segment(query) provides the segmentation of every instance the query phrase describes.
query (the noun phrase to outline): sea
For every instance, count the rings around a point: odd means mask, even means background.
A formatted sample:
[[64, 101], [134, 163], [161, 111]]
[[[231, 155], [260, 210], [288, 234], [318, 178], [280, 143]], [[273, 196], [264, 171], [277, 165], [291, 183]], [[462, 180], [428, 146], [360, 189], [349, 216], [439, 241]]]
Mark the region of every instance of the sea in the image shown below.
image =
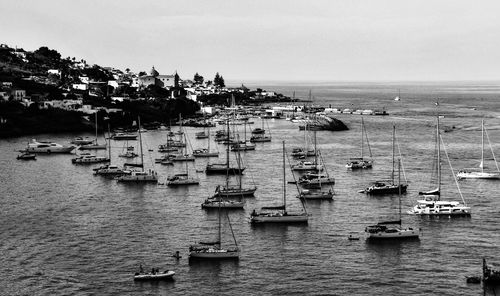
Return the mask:
[[[316, 144], [328, 173], [336, 178], [334, 201], [307, 201], [306, 209], [310, 216], [309, 225], [270, 225], [254, 226], [248, 223], [250, 212], [263, 206], [280, 205], [285, 190], [288, 211], [302, 211], [295, 184], [287, 183], [294, 179], [288, 164], [296, 162], [289, 155], [292, 148], [313, 145], [313, 134], [304, 134], [296, 124], [284, 119], [251, 118], [247, 130], [263, 126], [272, 136], [271, 143], [258, 143], [255, 151], [240, 152], [246, 169], [242, 180], [243, 186], [258, 186], [255, 197], [245, 198], [244, 210], [233, 210], [221, 215], [222, 246], [234, 245], [231, 227], [241, 252], [240, 261], [188, 262], [188, 246], [198, 242], [217, 239], [219, 212], [201, 209], [201, 203], [214, 193], [216, 186], [226, 184], [225, 176], [207, 176], [203, 171], [207, 163], [225, 162], [225, 146], [212, 142], [209, 149], [219, 151], [219, 158], [197, 159], [194, 163], [165, 166], [154, 163], [158, 145], [166, 142], [166, 131], [155, 130], [142, 133], [145, 168], [155, 170], [163, 181], [169, 175], [186, 172], [199, 178], [201, 185], [173, 188], [151, 184], [143, 185], [119, 183], [115, 180], [93, 175], [92, 169], [100, 165], [75, 165], [70, 162], [73, 155], [39, 155], [36, 161], [15, 160], [18, 153], [33, 138], [67, 144], [73, 137], [93, 134], [45, 134], [0, 140], [0, 252], [0, 295], [497, 295], [499, 288], [466, 283], [466, 276], [481, 276], [483, 256], [491, 264], [500, 266], [500, 180], [455, 180], [452, 174], [463, 168], [478, 168], [481, 158], [481, 120], [485, 122], [485, 166], [490, 170], [496, 170], [494, 155], [500, 158], [500, 85], [496, 82], [253, 82], [244, 84], [250, 88], [259, 88], [302, 99], [312, 99], [300, 104], [319, 105], [342, 109], [386, 110], [387, 116], [362, 115], [375, 165], [372, 170], [350, 171], [344, 167], [349, 158], [361, 156], [361, 115], [334, 114], [350, 128], [342, 132], [320, 131], [316, 132]], [[416, 204], [419, 191], [433, 189], [433, 169], [436, 119], [439, 113], [442, 130], [442, 200], [465, 201], [473, 210], [470, 218], [422, 218], [405, 213]], [[403, 225], [421, 229], [420, 240], [373, 243], [364, 238], [364, 228], [380, 221], [398, 219], [400, 201]], [[408, 182], [408, 192], [400, 198], [396, 195], [370, 196], [360, 192], [374, 181], [390, 179], [392, 170], [392, 125], [396, 127], [396, 158], [402, 159], [401, 180]], [[174, 282], [134, 282], [133, 276], [141, 264], [146, 269], [175, 270]], [[111, 141], [112, 164], [120, 165], [127, 161], [117, 156], [128, 146], [139, 147], [136, 141]], [[189, 150], [206, 147], [207, 139], [195, 139], [194, 134], [203, 128], [185, 127]], [[283, 171], [283, 144], [286, 151], [285, 177]], [[235, 185], [238, 180], [232, 176], [228, 182]], [[235, 163], [235, 153], [230, 153], [230, 162]], [[243, 126], [237, 126], [240, 135], [244, 135]], [[171, 257], [178, 250], [182, 258]], [[360, 240], [348, 240], [349, 234]], [[225, 127], [218, 126], [209, 132]]]

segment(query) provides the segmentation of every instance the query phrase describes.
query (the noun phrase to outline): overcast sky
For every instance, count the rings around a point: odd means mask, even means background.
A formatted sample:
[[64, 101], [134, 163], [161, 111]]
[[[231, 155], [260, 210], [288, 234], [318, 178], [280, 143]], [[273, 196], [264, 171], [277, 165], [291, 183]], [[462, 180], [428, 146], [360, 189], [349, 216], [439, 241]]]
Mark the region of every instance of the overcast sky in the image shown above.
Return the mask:
[[492, 80], [500, 78], [500, 1], [380, 0], [275, 1], [269, 0], [185, 1], [101, 0], [44, 0], [22, 1], [1, 0], [0, 42], [30, 50], [43, 46], [56, 49], [65, 57], [71, 56], [104, 66], [112, 66], [123, 69], [128, 67], [134, 71], [150, 70], [153, 65], [162, 74], [170, 74], [177, 70], [182, 78], [191, 78], [196, 71], [210, 80], [218, 70], [226, 80], [345, 80], [355, 81], [378, 80]]

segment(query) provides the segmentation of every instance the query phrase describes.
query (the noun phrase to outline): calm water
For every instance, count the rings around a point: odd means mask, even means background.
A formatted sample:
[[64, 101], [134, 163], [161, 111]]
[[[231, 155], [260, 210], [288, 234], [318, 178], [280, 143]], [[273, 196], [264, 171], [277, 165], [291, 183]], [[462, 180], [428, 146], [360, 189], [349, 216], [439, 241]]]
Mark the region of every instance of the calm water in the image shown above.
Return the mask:
[[[373, 170], [349, 172], [344, 167], [347, 158], [359, 155], [360, 115], [338, 115], [351, 129], [345, 132], [317, 132], [317, 140], [329, 172], [337, 178], [335, 201], [308, 202], [308, 212], [312, 215], [308, 226], [274, 226], [252, 227], [247, 218], [254, 208], [278, 203], [282, 195], [281, 140], [285, 140], [288, 148], [303, 145], [303, 134], [296, 125], [284, 120], [267, 121], [273, 137], [273, 143], [258, 143], [256, 151], [242, 153], [247, 170], [243, 180], [248, 185], [257, 184], [256, 198], [247, 198], [244, 210], [228, 214], [242, 252], [240, 262], [202, 263], [188, 264], [187, 255], [188, 246], [196, 241], [214, 239], [217, 231], [217, 212], [201, 210], [200, 203], [225, 181], [223, 176], [210, 176], [194, 171], [203, 169], [207, 161], [202, 159], [188, 166], [190, 173], [199, 175], [201, 185], [187, 188], [161, 188], [154, 185], [129, 185], [92, 175], [92, 166], [72, 165], [70, 155], [39, 156], [36, 161], [24, 162], [15, 160], [16, 150], [23, 147], [29, 137], [0, 140], [1, 215], [0, 262], [3, 271], [0, 286], [0, 295], [237, 295], [316, 294], [327, 295], [483, 295], [482, 286], [465, 284], [465, 275], [480, 275], [482, 255], [500, 264], [500, 212], [499, 181], [475, 180], [460, 181], [460, 189], [474, 213], [470, 219], [424, 219], [404, 214], [404, 224], [422, 228], [421, 241], [369, 245], [362, 237], [363, 228], [380, 220], [397, 217], [398, 196], [369, 197], [356, 192], [375, 180], [389, 178], [391, 169], [391, 125], [395, 122], [406, 174], [410, 182], [408, 192], [402, 199], [404, 212], [415, 203], [418, 191], [429, 189], [433, 154], [435, 99], [439, 98], [443, 125], [455, 129], [442, 135], [454, 169], [479, 165], [480, 154], [480, 121], [485, 116], [493, 148], [499, 156], [500, 144], [500, 88], [494, 84], [466, 84], [414, 85], [299, 84], [259, 85], [269, 90], [306, 96], [310, 88], [318, 103], [348, 108], [386, 108], [391, 115], [384, 117], [364, 116], [375, 161]], [[155, 283], [135, 283], [131, 278], [140, 263], [147, 267], [176, 270], [175, 282]], [[443, 199], [460, 199], [447, 163], [443, 162]], [[167, 138], [165, 132], [151, 131], [144, 134], [145, 148], [154, 149]], [[155, 165], [155, 169], [164, 177], [185, 170], [185, 165], [177, 164], [173, 167]], [[300, 209], [294, 185], [287, 185], [288, 201], [292, 209]], [[66, 144], [75, 135], [40, 135], [36, 137]], [[125, 142], [112, 142], [113, 163], [124, 163], [118, 156]], [[194, 133], [201, 129], [186, 128], [193, 149], [201, 147], [207, 142], [194, 139]], [[160, 155], [156, 152], [145, 152], [147, 167], [153, 168], [152, 160]], [[228, 243], [232, 239], [225, 223], [223, 241]], [[178, 249], [183, 257], [178, 261], [169, 256]], [[223, 162], [223, 146], [212, 143], [211, 148], [218, 148]], [[347, 241], [348, 234], [360, 236], [360, 241]], [[393, 102], [399, 87], [403, 101]], [[487, 151], [488, 165], [493, 168], [491, 153]], [[260, 127], [260, 120], [256, 117], [254, 127]], [[287, 181], [293, 178], [287, 171]]]

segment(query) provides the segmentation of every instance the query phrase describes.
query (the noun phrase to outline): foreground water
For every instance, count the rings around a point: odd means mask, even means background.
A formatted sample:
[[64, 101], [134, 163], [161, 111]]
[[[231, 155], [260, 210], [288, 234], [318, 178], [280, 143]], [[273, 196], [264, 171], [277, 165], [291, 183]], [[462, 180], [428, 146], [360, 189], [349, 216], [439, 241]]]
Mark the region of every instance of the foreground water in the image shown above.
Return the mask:
[[[296, 125], [284, 120], [270, 120], [266, 123], [272, 132], [273, 142], [257, 144], [256, 151], [242, 153], [247, 169], [243, 182], [259, 186], [255, 198], [246, 199], [245, 209], [229, 213], [236, 237], [242, 252], [239, 262], [210, 262], [188, 264], [187, 255], [188, 246], [196, 241], [214, 239], [217, 229], [217, 212], [201, 210], [200, 204], [225, 178], [194, 172], [204, 168], [208, 160], [198, 160], [187, 168], [200, 178], [201, 185], [187, 188], [160, 188], [155, 185], [129, 185], [92, 175], [92, 166], [74, 166], [69, 155], [39, 156], [35, 162], [15, 161], [16, 151], [26, 145], [27, 137], [0, 141], [1, 193], [0, 201], [2, 230], [0, 237], [2, 276], [0, 283], [0, 295], [172, 295], [252, 295], [300, 294], [363, 295], [483, 295], [482, 286], [465, 284], [465, 276], [481, 274], [481, 257], [500, 263], [500, 214], [499, 181], [475, 180], [460, 181], [460, 188], [473, 213], [471, 219], [424, 219], [404, 214], [403, 223], [423, 229], [420, 241], [379, 244], [366, 243], [362, 235], [365, 226], [381, 220], [397, 217], [398, 196], [369, 197], [356, 192], [375, 180], [389, 178], [391, 169], [391, 126], [395, 122], [406, 174], [409, 181], [408, 193], [402, 197], [403, 211], [415, 204], [418, 191], [429, 189], [434, 144], [435, 100], [439, 97], [443, 125], [453, 130], [442, 135], [454, 169], [477, 166], [481, 156], [480, 118], [485, 118], [493, 148], [498, 154], [500, 146], [500, 110], [497, 101], [500, 90], [489, 84], [472, 85], [391, 86], [319, 84], [311, 86], [320, 103], [338, 106], [360, 106], [364, 109], [385, 107], [391, 115], [383, 117], [364, 116], [375, 161], [373, 170], [349, 173], [344, 167], [346, 160], [359, 154], [360, 117], [356, 115], [338, 115], [351, 129], [345, 132], [317, 132], [317, 141], [328, 170], [337, 179], [335, 200], [331, 202], [311, 202], [307, 204], [311, 218], [308, 226], [274, 226], [252, 227], [247, 218], [254, 208], [278, 203], [282, 193], [281, 140], [285, 140], [288, 147], [303, 145], [303, 134]], [[135, 283], [131, 278], [140, 263], [148, 267], [170, 268], [176, 271], [175, 281], [162, 283]], [[447, 164], [443, 162], [443, 199], [461, 200]], [[151, 131], [144, 134], [145, 150], [154, 149], [167, 138], [165, 132]], [[170, 167], [156, 165], [155, 169], [164, 177], [184, 170], [184, 165]], [[292, 209], [300, 209], [294, 185], [287, 185], [288, 201]], [[66, 144], [75, 135], [41, 135], [36, 137]], [[300, 89], [306, 95], [308, 86], [304, 85], [273, 85], [277, 91]], [[124, 142], [113, 142], [113, 163], [123, 163], [119, 158]], [[186, 128], [193, 148], [202, 147], [206, 141], [194, 139], [193, 133], [201, 129]], [[160, 155], [156, 152], [145, 152], [146, 167], [153, 168], [152, 159]], [[401, 102], [393, 102], [398, 86], [407, 90]], [[225, 223], [223, 242], [232, 240]], [[494, 169], [491, 153], [487, 152], [487, 164]], [[347, 241], [350, 234], [362, 237], [360, 241]], [[179, 260], [170, 257], [177, 249], [183, 257]], [[223, 157], [223, 146], [212, 143], [212, 148], [217, 148]], [[255, 119], [254, 127], [260, 127], [260, 119]], [[293, 178], [287, 171], [287, 181]]]

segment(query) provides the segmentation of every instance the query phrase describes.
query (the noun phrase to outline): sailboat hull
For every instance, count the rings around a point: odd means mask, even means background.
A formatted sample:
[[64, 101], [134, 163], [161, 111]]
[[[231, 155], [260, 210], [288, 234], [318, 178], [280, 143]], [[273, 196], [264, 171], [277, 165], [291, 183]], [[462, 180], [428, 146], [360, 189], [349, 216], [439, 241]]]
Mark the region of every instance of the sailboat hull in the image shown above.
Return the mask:
[[250, 221], [250, 222], [254, 224], [275, 223], [288, 223], [286, 224], [296, 223], [307, 224], [308, 222], [308, 217], [306, 214], [294, 215], [274, 215], [270, 214], [268, 215], [260, 214], [262, 215], [251, 216]]
[[105, 144], [99, 144], [95, 145], [89, 144], [91, 145], [83, 145], [78, 148], [80, 150], [103, 150], [107, 148], [107, 145]]
[[468, 172], [462, 171], [457, 173], [457, 178], [460, 179], [500, 179], [500, 173], [480, 172]]
[[206, 260], [238, 260], [239, 258], [240, 252], [238, 251], [216, 250], [218, 251], [191, 251], [189, 255], [189, 259]]
[[409, 229], [398, 229], [397, 231], [391, 232], [383, 232], [371, 233], [367, 233], [367, 239], [370, 240], [395, 240], [414, 239], [418, 239], [419, 237], [420, 231], [417, 229], [407, 228]]

